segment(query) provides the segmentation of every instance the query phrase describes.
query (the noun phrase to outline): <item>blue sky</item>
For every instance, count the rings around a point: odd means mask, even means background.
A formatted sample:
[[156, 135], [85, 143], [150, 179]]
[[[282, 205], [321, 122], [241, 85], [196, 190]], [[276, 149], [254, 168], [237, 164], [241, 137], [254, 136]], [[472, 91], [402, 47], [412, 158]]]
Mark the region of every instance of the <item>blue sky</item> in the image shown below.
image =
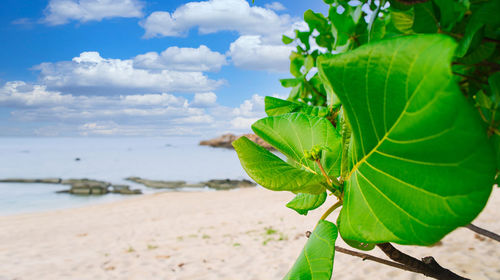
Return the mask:
[[304, 29], [303, 12], [308, 9], [324, 12], [327, 7], [321, 0], [303, 1], [273, 1], [255, 0], [256, 4], [243, 0], [168, 1], [112, 0], [37, 0], [31, 1], [1, 0], [0, 5], [0, 33], [2, 40], [0, 47], [0, 136], [154, 136], [187, 135], [208, 137], [227, 132], [241, 133], [249, 131], [249, 124], [263, 116], [263, 97], [267, 95], [286, 96], [288, 91], [280, 86], [279, 79], [288, 77], [288, 56], [292, 47], [283, 45], [280, 40], [282, 34], [290, 34], [296, 28]]

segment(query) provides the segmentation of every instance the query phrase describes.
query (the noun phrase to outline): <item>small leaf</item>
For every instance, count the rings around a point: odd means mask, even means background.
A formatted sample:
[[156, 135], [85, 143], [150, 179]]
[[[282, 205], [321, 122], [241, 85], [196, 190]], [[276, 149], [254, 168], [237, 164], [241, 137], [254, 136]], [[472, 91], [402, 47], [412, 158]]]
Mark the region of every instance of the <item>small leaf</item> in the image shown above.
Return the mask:
[[293, 42], [294, 40], [291, 38], [285, 35], [282, 35], [282, 42], [287, 45]]
[[328, 116], [329, 112], [327, 108], [322, 106], [311, 106], [306, 104], [302, 102], [297, 102], [284, 100], [277, 98], [266, 96], [265, 99], [265, 111], [268, 116], [276, 116], [285, 114], [290, 113], [298, 112], [314, 116], [323, 117]]
[[302, 76], [302, 74], [301, 69], [304, 64], [305, 59], [304, 56], [295, 52], [292, 52], [290, 56], [290, 71], [293, 76], [298, 77]]
[[321, 163], [326, 173], [330, 176], [338, 177], [340, 173], [341, 149], [341, 137], [330, 122], [325, 118], [323, 118], [297, 113], [288, 114], [264, 118], [259, 120], [252, 125], [253, 131], [260, 137], [273, 146], [289, 158], [292, 159], [305, 169], [317, 174], [321, 174], [316, 162], [309, 160], [304, 157], [304, 152], [312, 149], [315, 145], [328, 147], [330, 150], [322, 150]]
[[479, 30], [485, 25], [489, 25], [498, 26], [500, 23], [500, 17], [498, 17], [498, 12], [500, 9], [500, 0], [491, 0], [486, 2], [478, 9], [473, 13], [467, 25], [465, 33], [461, 41], [460, 42], [455, 54], [458, 57], [463, 57], [467, 52], [472, 42], [474, 37]]
[[300, 193], [296, 195], [296, 197], [285, 206], [294, 210], [298, 213], [302, 215], [307, 215], [308, 211], [313, 210], [321, 206], [325, 202], [327, 195], [326, 191], [321, 194], [317, 195]]
[[283, 87], [287, 88], [290, 87], [294, 87], [298, 85], [303, 81], [303, 77], [298, 77], [300, 78], [283, 79], [280, 80], [281, 83]]
[[450, 31], [457, 22], [461, 21], [467, 9], [464, 3], [466, 1], [444, 0], [434, 0], [434, 3], [439, 7], [440, 17], [440, 25], [443, 30]]
[[305, 60], [305, 63], [304, 64], [306, 73], [308, 73], [314, 66], [314, 58], [310, 55], [308, 55]]
[[301, 253], [297, 259], [294, 265], [284, 278], [284, 280], [330, 280], [332, 276], [333, 264], [335, 252], [335, 242], [338, 235], [337, 227], [332, 223], [324, 220], [320, 220], [311, 235]]
[[412, 28], [414, 23], [414, 13], [413, 9], [412, 9], [404, 11], [392, 10], [391, 10], [389, 15], [390, 17], [389, 23], [398, 31], [403, 34], [410, 34], [414, 33]]
[[321, 176], [292, 166], [285, 162], [277, 156], [258, 145], [252, 141], [245, 137], [241, 137], [232, 143], [237, 153], [243, 168], [252, 179], [265, 188], [275, 191], [288, 191], [304, 193], [319, 194], [325, 191], [325, 179]]

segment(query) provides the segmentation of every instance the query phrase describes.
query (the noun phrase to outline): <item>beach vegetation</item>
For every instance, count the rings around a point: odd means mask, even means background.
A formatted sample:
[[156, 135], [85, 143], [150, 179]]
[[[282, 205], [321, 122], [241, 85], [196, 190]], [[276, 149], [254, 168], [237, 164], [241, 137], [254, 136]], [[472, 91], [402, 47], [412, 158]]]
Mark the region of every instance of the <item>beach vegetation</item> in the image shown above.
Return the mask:
[[[398, 0], [358, 1], [324, 0], [329, 10], [327, 15], [308, 10], [303, 14], [309, 30], [295, 30], [295, 37], [283, 36], [283, 43], [296, 47], [290, 56], [290, 78], [282, 79], [280, 83], [291, 91], [286, 100], [273, 97], [265, 97], [266, 117], [251, 125], [254, 132], [285, 156], [286, 161], [244, 137], [232, 142], [243, 168], [257, 183], [270, 190], [293, 192], [297, 196], [286, 205], [302, 216], [326, 204], [328, 208], [316, 225], [294, 265], [284, 279], [332, 279], [335, 251], [348, 254], [439, 279], [466, 279], [439, 265], [433, 257], [418, 259], [403, 253], [390, 244], [430, 246], [437, 243], [445, 236], [459, 227], [464, 227], [497, 240], [500, 236], [470, 224], [485, 206], [497, 180], [500, 161], [500, 47], [500, 0], [479, 1], [457, 0]], [[378, 258], [365, 253], [376, 248], [382, 250], [392, 261]], [[346, 249], [335, 245], [337, 237], [356, 250]], [[336, 221], [326, 220], [332, 212], [339, 212]]]

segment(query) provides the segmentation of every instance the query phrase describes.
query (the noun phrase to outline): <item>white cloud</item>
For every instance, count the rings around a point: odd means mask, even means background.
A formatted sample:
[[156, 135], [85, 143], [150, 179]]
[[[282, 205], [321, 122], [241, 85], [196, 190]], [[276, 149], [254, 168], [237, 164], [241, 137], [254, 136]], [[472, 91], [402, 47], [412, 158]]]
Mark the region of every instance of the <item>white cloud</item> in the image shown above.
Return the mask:
[[276, 72], [288, 72], [289, 66], [289, 58], [290, 54], [294, 48], [293, 46], [279, 45], [271, 45], [263, 44], [260, 36], [240, 36], [235, 42], [231, 43], [228, 54], [231, 58], [235, 66], [246, 69], [253, 70], [266, 70]]
[[250, 130], [252, 124], [261, 118], [249, 118], [241, 117], [237, 117], [233, 119], [232, 119], [230, 123], [232, 128], [240, 130]]
[[279, 2], [271, 2], [273, 3], [268, 3], [264, 5], [266, 9], [268, 9], [278, 11], [286, 10], [286, 7], [282, 4]]
[[163, 69], [183, 71], [218, 71], [222, 66], [227, 64], [225, 55], [212, 51], [206, 45], [202, 45], [198, 48], [189, 48], [169, 47], [159, 55], [157, 52], [150, 52], [145, 54], [139, 55], [134, 58], [134, 67], [140, 69]]
[[196, 93], [192, 102], [190, 105], [194, 107], [211, 107], [216, 105], [216, 102], [217, 98], [216, 94], [212, 92], [207, 92], [209, 93]]
[[137, 0], [51, 0], [45, 10], [45, 17], [42, 21], [50, 25], [58, 25], [65, 24], [73, 20], [81, 22], [95, 21], [99, 21], [103, 19], [118, 17], [131, 18], [142, 17], [143, 3]]
[[171, 105], [178, 106], [184, 106], [187, 101], [183, 98], [177, 97], [170, 94], [163, 93], [161, 94], [152, 94], [136, 95], [132, 95], [120, 96], [120, 99], [123, 104], [135, 106], [167, 106]]
[[102, 58], [98, 52], [82, 52], [80, 56], [72, 59], [72, 61], [65, 61], [53, 63], [43, 63], [33, 68], [40, 71], [39, 81], [50, 89], [64, 90], [68, 92], [80, 93], [79, 90], [84, 90], [88, 92], [90, 87], [95, 93], [105, 93], [109, 94], [118, 92], [143, 90], [153, 92], [177, 91], [180, 92], [205, 92], [213, 90], [223, 83], [223, 81], [210, 80], [207, 76], [200, 72], [183, 72], [171, 70], [163, 70], [153, 71], [134, 68], [134, 63], [132, 59], [125, 60], [106, 58]]
[[260, 95], [256, 94], [254, 94], [251, 98], [251, 99], [246, 100], [237, 108], [233, 109], [233, 114], [237, 116], [248, 117], [262, 117], [265, 115], [264, 110], [265, 106], [264, 101], [264, 97]]
[[59, 92], [52, 91], [48, 91], [44, 85], [31, 85], [21, 81], [14, 81], [12, 82], [7, 82], [4, 86], [0, 88], [0, 104], [11, 106], [32, 106], [55, 105], [68, 103], [74, 100], [73, 96], [69, 95], [63, 95]]
[[263, 35], [266, 39], [271, 39], [278, 41], [282, 33], [289, 29], [292, 23], [292, 18], [288, 15], [278, 15], [273, 10], [255, 6], [250, 6], [248, 2], [244, 0], [211, 0], [199, 2], [190, 2], [181, 6], [171, 13], [162, 11], [157, 11], [148, 16], [141, 24], [145, 31], [145, 38], [172, 36], [181, 36], [186, 34], [191, 28], [198, 27], [198, 31], [202, 34], [212, 33], [224, 30], [235, 31], [242, 35]]

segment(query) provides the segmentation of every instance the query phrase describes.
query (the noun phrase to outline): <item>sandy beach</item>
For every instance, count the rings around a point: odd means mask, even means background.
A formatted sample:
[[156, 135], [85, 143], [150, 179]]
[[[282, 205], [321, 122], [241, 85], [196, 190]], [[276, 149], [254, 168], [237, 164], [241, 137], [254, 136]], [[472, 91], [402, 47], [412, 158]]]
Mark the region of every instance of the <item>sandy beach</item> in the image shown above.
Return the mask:
[[[273, 192], [258, 188], [230, 191], [187, 193], [163, 193], [131, 198], [123, 201], [71, 209], [0, 217], [0, 280], [59, 279], [281, 279], [291, 266], [306, 241], [305, 231], [311, 230], [326, 207], [322, 207], [306, 216], [301, 216], [284, 206], [294, 195], [284, 192]], [[441, 244], [431, 247], [399, 246], [402, 250], [416, 257], [434, 256], [441, 265], [472, 279], [500, 279], [500, 243], [479, 237], [467, 229], [459, 228], [443, 239]], [[337, 253], [335, 261], [334, 279], [427, 279], [420, 275], [402, 271], [376, 263]], [[496, 232], [500, 232], [500, 189], [495, 188], [487, 207], [473, 223]], [[376, 248], [370, 254], [384, 256]], [[338, 245], [347, 246], [339, 240]], [[329, 219], [336, 219], [334, 214]]]

